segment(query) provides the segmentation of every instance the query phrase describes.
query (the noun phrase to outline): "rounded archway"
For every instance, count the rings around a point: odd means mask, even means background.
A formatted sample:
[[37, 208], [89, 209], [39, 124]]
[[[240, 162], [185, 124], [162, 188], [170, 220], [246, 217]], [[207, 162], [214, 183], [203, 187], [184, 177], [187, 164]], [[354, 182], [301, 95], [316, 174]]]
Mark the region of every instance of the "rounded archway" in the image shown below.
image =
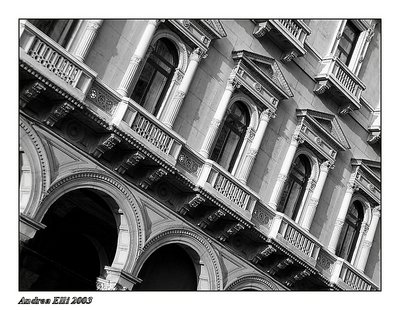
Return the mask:
[[99, 190], [88, 188], [80, 188], [66, 193], [57, 199], [50, 207], [44, 216], [42, 222], [47, 227], [36, 233], [35, 237], [26, 244], [22, 249], [20, 257], [20, 290], [48, 291], [96, 290], [96, 278], [101, 275], [104, 267], [112, 264], [117, 249], [118, 237], [119, 218], [116, 214], [118, 210], [118, 205], [109, 195]]
[[178, 244], [169, 244], [159, 248], [150, 255], [143, 265], [139, 273], [139, 277], [142, 281], [141, 283], [134, 287], [134, 290], [143, 291], [196, 291], [198, 284], [198, 276], [199, 270], [196, 270], [195, 262], [193, 259], [198, 261], [199, 257], [194, 253], [189, 253], [190, 249]]

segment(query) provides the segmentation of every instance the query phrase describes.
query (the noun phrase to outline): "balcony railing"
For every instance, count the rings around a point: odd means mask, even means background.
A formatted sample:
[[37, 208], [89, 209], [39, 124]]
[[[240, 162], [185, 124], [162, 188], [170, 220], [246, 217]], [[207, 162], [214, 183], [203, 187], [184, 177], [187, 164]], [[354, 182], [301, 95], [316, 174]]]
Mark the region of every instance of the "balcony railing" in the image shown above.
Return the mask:
[[207, 160], [204, 165], [201, 173], [198, 179], [197, 184], [203, 187], [210, 192], [214, 194], [228, 206], [236, 206], [236, 210], [248, 217], [249, 217], [254, 208], [255, 202], [258, 198], [249, 188], [240, 182], [228, 172], [213, 161]]
[[282, 28], [290, 35], [295, 39], [298, 40], [298, 43], [303, 46], [306, 38], [311, 32], [307, 25], [303, 24], [305, 23], [300, 20], [292, 19], [280, 19], [276, 20], [273, 20], [277, 23], [279, 23]]
[[315, 266], [318, 254], [322, 246], [317, 239], [307, 232], [301, 228], [291, 220], [281, 213], [277, 212], [274, 218], [268, 235], [276, 240], [287, 248], [291, 249], [292, 251], [304, 260], [308, 262], [310, 265]]
[[255, 37], [260, 37], [267, 33], [275, 42], [279, 46], [283, 49], [284, 53], [281, 61], [287, 62], [291, 61], [293, 58], [302, 56], [306, 54], [304, 44], [307, 37], [311, 32], [311, 30], [301, 19], [278, 19], [274, 20], [270, 19], [271, 20], [257, 21], [258, 25], [254, 33]]
[[128, 107], [123, 118], [123, 122], [120, 123], [120, 128], [126, 131], [148, 146], [154, 151], [164, 157], [174, 165], [175, 165], [181, 148], [185, 141], [171, 130], [167, 128], [157, 119], [150, 113], [130, 99], [124, 98], [125, 103], [127, 103]]
[[361, 105], [360, 100], [362, 91], [365, 90], [365, 86], [361, 80], [352, 72], [348, 68], [341, 60], [336, 57], [329, 57], [322, 60], [320, 73], [315, 78], [318, 82], [314, 91], [319, 95], [329, 89], [332, 94], [334, 95], [336, 100], [343, 105], [347, 106], [352, 110], [359, 109]]
[[380, 288], [362, 272], [358, 270], [349, 263], [341, 258], [338, 257], [331, 253], [326, 249], [321, 250], [317, 260], [317, 270], [332, 283], [337, 285], [344, 290], [349, 290], [366, 291], [377, 290]]
[[[20, 57], [23, 61], [27, 62], [32, 65], [47, 77], [56, 76], [66, 84], [58, 83], [63, 88], [72, 87], [72, 93], [76, 94], [79, 99], [83, 99], [96, 75], [96, 73], [84, 64], [69, 54], [65, 49], [55, 42], [42, 32], [27, 21], [22, 21], [20, 27], [21, 27], [20, 38], [20, 46], [21, 50]], [[54, 81], [58, 79], [50, 79]]]

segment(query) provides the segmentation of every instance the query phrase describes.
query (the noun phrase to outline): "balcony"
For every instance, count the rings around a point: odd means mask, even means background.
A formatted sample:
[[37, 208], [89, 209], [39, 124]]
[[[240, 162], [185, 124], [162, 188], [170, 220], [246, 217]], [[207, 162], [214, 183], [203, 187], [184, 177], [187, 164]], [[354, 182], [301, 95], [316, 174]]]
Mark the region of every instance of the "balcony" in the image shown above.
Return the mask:
[[314, 275], [340, 290], [358, 290], [362, 291], [377, 290], [380, 288], [375, 284], [365, 275], [347, 262], [331, 253], [313, 236], [308, 232], [301, 228], [285, 215], [257, 202], [252, 215], [252, 221], [260, 231], [274, 242], [280, 247], [288, 250], [301, 261], [307, 263], [311, 270], [315, 270], [318, 275]]
[[317, 83], [313, 91], [319, 95], [327, 91], [332, 95], [334, 99], [341, 107], [338, 114], [343, 115], [348, 113], [351, 111], [359, 109], [361, 106], [360, 100], [362, 91], [366, 88], [362, 81], [352, 72], [348, 68], [341, 60], [335, 57], [329, 57], [322, 60], [320, 73], [315, 78]]
[[255, 21], [257, 25], [253, 33], [255, 37], [259, 38], [263, 36], [267, 33], [268, 35], [284, 52], [281, 60], [284, 62], [289, 62], [295, 58], [303, 56], [307, 53], [304, 44], [307, 37], [311, 32], [311, 30], [301, 19], [277, 19], [275, 20], [257, 20]]
[[64, 91], [66, 91], [78, 100], [82, 101], [86, 95], [91, 85], [97, 74], [83, 63], [72, 56], [62, 47], [51, 39], [46, 35], [28, 22], [23, 20], [20, 25], [20, 38], [19, 42], [20, 50], [20, 61], [35, 70], [47, 79], [52, 81], [57, 86]]
[[322, 274], [333, 284], [337, 285], [340, 289], [345, 290], [365, 291], [378, 290], [379, 288], [375, 283], [360, 271], [355, 268], [350, 264], [346, 261], [341, 258], [337, 257], [331, 253], [324, 249], [321, 249], [320, 253], [317, 260], [317, 264], [316, 268]]
[[308, 263], [311, 267], [315, 267], [319, 252], [322, 246], [316, 238], [301, 228], [285, 215], [258, 203], [253, 213], [252, 220], [261, 231], [269, 237], [304, 261]]
[[236, 212], [243, 215], [245, 218], [250, 219], [255, 203], [258, 198], [256, 194], [251, 191], [251, 189], [241, 183], [227, 171], [211, 160], [206, 160], [196, 183], [197, 185], [202, 187]]

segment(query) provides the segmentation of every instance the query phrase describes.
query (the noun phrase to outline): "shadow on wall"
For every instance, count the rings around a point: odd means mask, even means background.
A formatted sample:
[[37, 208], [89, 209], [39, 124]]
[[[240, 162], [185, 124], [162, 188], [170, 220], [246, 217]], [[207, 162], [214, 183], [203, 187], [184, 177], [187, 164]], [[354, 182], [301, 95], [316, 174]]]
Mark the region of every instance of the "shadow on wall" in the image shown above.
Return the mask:
[[[282, 139], [290, 141], [292, 135], [295, 127], [296, 121], [293, 116], [297, 107], [295, 100], [289, 99], [279, 103], [277, 112], [277, 116], [275, 119], [271, 119], [267, 127], [266, 132], [262, 140], [261, 145], [248, 180], [248, 186], [256, 192], [260, 193], [264, 192], [260, 189], [267, 187], [270, 181], [273, 185], [276, 180], [271, 178], [271, 173], [275, 173], [273, 171], [268, 169], [270, 161], [279, 158], [283, 159], [287, 150], [286, 143], [281, 143]], [[281, 165], [281, 161], [273, 165], [277, 171], [275, 171], [278, 176]], [[288, 114], [281, 106], [283, 104], [287, 105], [286, 109], [290, 110]], [[280, 152], [278, 156], [274, 155], [277, 151]], [[266, 197], [263, 195], [262, 200]]]
[[[174, 130], [185, 139], [189, 141], [191, 138], [196, 137], [197, 132], [206, 134], [210, 122], [224, 91], [229, 75], [234, 67], [234, 63], [229, 54], [228, 57], [219, 53], [220, 45], [224, 45], [224, 49], [233, 50], [233, 46], [227, 38], [223, 38], [213, 42], [212, 46], [208, 52], [208, 56], [201, 61], [182, 106], [178, 114], [177, 119], [174, 125]], [[197, 141], [198, 144], [203, 141]]]
[[[92, 48], [91, 48], [87, 57], [87, 65], [95, 70], [98, 74], [98, 78], [103, 79], [107, 70], [108, 70], [113, 58], [116, 57], [121, 56], [117, 48], [118, 44], [121, 39], [121, 35], [127, 21], [121, 20], [105, 20], [102, 26], [102, 32], [99, 37], [103, 39], [99, 40], [95, 40]], [[107, 30], [108, 34], [105, 34]]]

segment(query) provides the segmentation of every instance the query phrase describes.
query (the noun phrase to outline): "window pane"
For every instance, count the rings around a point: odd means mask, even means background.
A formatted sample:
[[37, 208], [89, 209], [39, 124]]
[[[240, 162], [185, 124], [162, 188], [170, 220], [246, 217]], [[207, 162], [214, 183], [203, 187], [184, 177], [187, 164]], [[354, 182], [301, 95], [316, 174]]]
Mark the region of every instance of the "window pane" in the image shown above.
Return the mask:
[[155, 114], [156, 113], [155, 108], [158, 103], [167, 81], [167, 78], [159, 72], [156, 72], [153, 78], [153, 80], [144, 100], [143, 107], [151, 113]]
[[240, 138], [237, 134], [231, 131], [226, 142], [225, 150], [224, 151], [218, 163], [223, 167], [226, 169], [229, 169], [229, 167], [233, 158], [233, 156], [238, 146]]
[[300, 196], [302, 190], [302, 186], [294, 181], [292, 188], [288, 197], [284, 213], [293, 219], [295, 218], [293, 218], [297, 213], [296, 206], [298, 205], [298, 201], [301, 197]]

